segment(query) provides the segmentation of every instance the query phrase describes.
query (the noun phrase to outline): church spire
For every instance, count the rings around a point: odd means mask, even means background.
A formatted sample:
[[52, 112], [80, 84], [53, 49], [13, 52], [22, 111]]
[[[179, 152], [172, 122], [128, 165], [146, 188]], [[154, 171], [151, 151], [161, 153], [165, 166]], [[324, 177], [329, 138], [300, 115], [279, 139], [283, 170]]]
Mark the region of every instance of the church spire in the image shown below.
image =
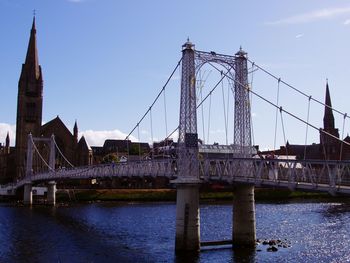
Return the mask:
[[37, 46], [36, 35], [36, 29], [35, 16], [34, 16], [31, 30], [29, 42], [26, 57], [25, 64], [27, 68], [27, 70], [31, 72], [33, 76], [37, 79], [39, 79], [40, 75], [39, 61], [38, 56]]
[[7, 132], [6, 140], [5, 144], [6, 148], [9, 148], [10, 147], [10, 143], [9, 132]]
[[77, 121], [76, 119], [75, 124], [73, 130], [74, 139], [77, 144], [78, 141], [78, 130]]
[[331, 130], [335, 128], [334, 122], [334, 118], [333, 114], [331, 101], [329, 89], [328, 83], [328, 79], [327, 81], [326, 86], [325, 104], [325, 108], [323, 121], [324, 125], [324, 130]]
[[[323, 130], [327, 133], [332, 135], [337, 138], [339, 138], [339, 133], [338, 129], [335, 128], [335, 125], [333, 113], [329, 89], [328, 80], [327, 81], [326, 85], [325, 104], [325, 108], [323, 122], [324, 125]], [[339, 154], [335, 154], [340, 151], [337, 150], [338, 144], [338, 140], [326, 134], [321, 132], [320, 135], [320, 143], [326, 148], [324, 148], [326, 153], [325, 156], [326, 159], [335, 159], [339, 158]]]

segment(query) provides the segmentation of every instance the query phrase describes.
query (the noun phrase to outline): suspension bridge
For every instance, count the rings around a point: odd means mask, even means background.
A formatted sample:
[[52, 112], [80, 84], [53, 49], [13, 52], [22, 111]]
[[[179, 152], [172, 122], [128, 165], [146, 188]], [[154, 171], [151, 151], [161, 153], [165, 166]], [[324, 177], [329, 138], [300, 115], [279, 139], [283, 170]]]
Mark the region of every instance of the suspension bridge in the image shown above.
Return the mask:
[[[350, 144], [309, 122], [309, 115], [304, 119], [289, 111], [279, 104], [278, 95], [275, 103], [252, 89], [252, 75], [257, 71], [262, 72], [276, 81], [279, 87], [283, 85], [307, 98], [309, 107], [311, 102], [316, 102], [344, 116], [344, 122], [348, 118], [347, 114], [333, 108], [299, 90], [248, 59], [247, 54], [241, 49], [234, 55], [226, 55], [213, 52], [198, 51], [191, 42], [187, 41], [182, 47], [182, 57], [156, 97], [126, 138], [127, 141], [135, 131], [139, 132], [140, 124], [145, 120], [146, 116], [150, 116], [152, 134], [152, 110], [161, 97], [174, 74], [181, 66], [181, 85], [179, 125], [166, 139], [170, 138], [174, 133], [178, 132], [178, 141], [175, 155], [165, 158], [142, 158], [132, 161], [76, 167], [69, 162], [57, 145], [54, 135], [50, 138], [35, 138], [29, 133], [28, 139], [25, 177], [16, 183], [1, 187], [15, 190], [24, 186], [24, 203], [32, 204], [32, 185], [48, 183], [48, 203], [55, 204], [56, 181], [118, 177], [123, 178], [142, 177], [146, 178], [167, 177], [177, 187], [176, 250], [196, 250], [200, 247], [199, 228], [199, 185], [203, 183], [222, 182], [232, 185], [236, 195], [234, 203], [235, 211], [233, 220], [234, 224], [233, 243], [251, 245], [255, 244], [255, 225], [254, 186], [262, 186], [288, 188], [292, 190], [320, 191], [335, 194], [350, 194], [350, 162], [342, 159], [336, 160], [310, 160], [304, 157], [298, 159], [287, 154], [282, 158], [263, 158], [257, 154], [257, 150], [252, 145], [252, 125], [251, 100], [253, 95], [276, 110], [275, 144], [276, 142], [277, 116], [280, 115], [284, 138], [286, 144], [283, 116], [287, 115], [305, 125], [307, 134], [308, 129], [314, 129], [322, 135], [338, 141], [342, 148]], [[226, 136], [226, 145], [209, 145], [204, 143], [209, 136], [209, 123], [207, 137], [203, 126], [202, 138], [199, 138], [197, 128], [197, 112], [202, 113], [199, 117], [203, 119], [203, 103], [210, 101], [212, 95], [225, 78], [228, 82], [229, 88], [226, 94], [233, 96], [233, 142], [228, 144], [229, 99], [223, 99]], [[198, 88], [202, 82], [198, 81], [200, 69], [205, 65], [209, 65], [220, 74], [220, 79], [208, 92], [206, 96]]]

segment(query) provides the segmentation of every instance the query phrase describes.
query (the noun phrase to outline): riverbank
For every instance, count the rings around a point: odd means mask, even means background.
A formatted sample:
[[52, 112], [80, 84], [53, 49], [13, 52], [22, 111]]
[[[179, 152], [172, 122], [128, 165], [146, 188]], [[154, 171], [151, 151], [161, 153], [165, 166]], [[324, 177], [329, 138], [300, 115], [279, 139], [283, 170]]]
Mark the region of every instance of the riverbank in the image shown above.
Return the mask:
[[[176, 189], [83, 189], [58, 189], [56, 196], [57, 202], [75, 202], [98, 201], [166, 201], [176, 201]], [[322, 200], [331, 199], [337, 199], [342, 197], [333, 197], [326, 193], [303, 192], [297, 191], [292, 192], [292, 191], [285, 189], [278, 189], [256, 188], [255, 191], [255, 201], [282, 201], [304, 199]], [[207, 190], [205, 191], [200, 191], [200, 201], [231, 201], [234, 197], [232, 192], [226, 190], [214, 191]]]

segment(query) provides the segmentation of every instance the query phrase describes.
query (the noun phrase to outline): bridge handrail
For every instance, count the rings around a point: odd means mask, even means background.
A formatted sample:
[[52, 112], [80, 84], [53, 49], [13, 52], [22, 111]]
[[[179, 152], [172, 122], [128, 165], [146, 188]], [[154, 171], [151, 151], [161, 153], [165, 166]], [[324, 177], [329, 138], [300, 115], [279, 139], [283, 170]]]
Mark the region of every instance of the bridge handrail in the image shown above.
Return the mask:
[[[256, 185], [266, 185], [284, 187], [288, 187], [293, 190], [298, 188], [305, 189], [311, 189], [334, 192], [340, 189], [348, 189], [350, 194], [350, 161], [328, 160], [304, 160], [275, 158], [271, 159], [254, 157], [250, 158], [230, 157], [209, 158], [205, 156], [199, 162], [200, 179], [204, 182], [219, 181], [231, 183], [236, 182], [241, 182], [252, 183]], [[109, 177], [166, 177], [170, 179], [177, 179], [177, 159], [173, 158], [166, 159], [138, 160], [119, 163], [112, 163], [78, 167], [72, 168], [62, 168], [51, 172], [32, 175], [30, 178], [25, 178], [13, 187], [18, 188], [29, 181], [36, 182], [51, 180], [78, 179], [87, 179]]]

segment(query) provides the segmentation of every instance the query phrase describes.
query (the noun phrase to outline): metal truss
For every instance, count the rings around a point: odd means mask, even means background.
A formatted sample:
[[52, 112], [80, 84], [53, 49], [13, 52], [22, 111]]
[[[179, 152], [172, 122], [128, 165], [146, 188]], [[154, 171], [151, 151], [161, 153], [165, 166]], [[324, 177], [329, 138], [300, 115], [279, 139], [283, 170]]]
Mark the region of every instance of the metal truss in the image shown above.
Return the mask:
[[214, 52], [208, 52], [195, 50], [195, 65], [196, 73], [199, 73], [198, 72], [204, 64], [210, 64], [212, 65], [213, 63], [218, 64], [225, 68], [227, 72], [227, 74], [231, 76], [231, 79], [234, 79], [235, 63], [235, 57], [233, 56], [221, 54]]
[[190, 183], [198, 181], [198, 143], [196, 105], [196, 100], [195, 57], [195, 51], [194, 46], [191, 42], [187, 41], [183, 46], [181, 88], [180, 110], [179, 127], [178, 152], [179, 172], [179, 177], [176, 183]]
[[[227, 70], [224, 74], [229, 74], [235, 83], [233, 90], [235, 95], [234, 132], [234, 144], [240, 147], [240, 153], [239, 157], [250, 157], [252, 153], [249, 149], [251, 149], [251, 123], [248, 81], [247, 61], [246, 54], [243, 50], [238, 51], [235, 56], [231, 56], [210, 52], [196, 51], [194, 46], [191, 42], [187, 41], [183, 46], [181, 88], [179, 131], [178, 150], [179, 166], [179, 177], [178, 181], [183, 180], [188, 181], [198, 178], [198, 173], [196, 168], [198, 165], [198, 143], [196, 105], [196, 74], [203, 65], [207, 63], [212, 64], [214, 63], [219, 64]], [[246, 167], [246, 174], [250, 171], [250, 167]]]

